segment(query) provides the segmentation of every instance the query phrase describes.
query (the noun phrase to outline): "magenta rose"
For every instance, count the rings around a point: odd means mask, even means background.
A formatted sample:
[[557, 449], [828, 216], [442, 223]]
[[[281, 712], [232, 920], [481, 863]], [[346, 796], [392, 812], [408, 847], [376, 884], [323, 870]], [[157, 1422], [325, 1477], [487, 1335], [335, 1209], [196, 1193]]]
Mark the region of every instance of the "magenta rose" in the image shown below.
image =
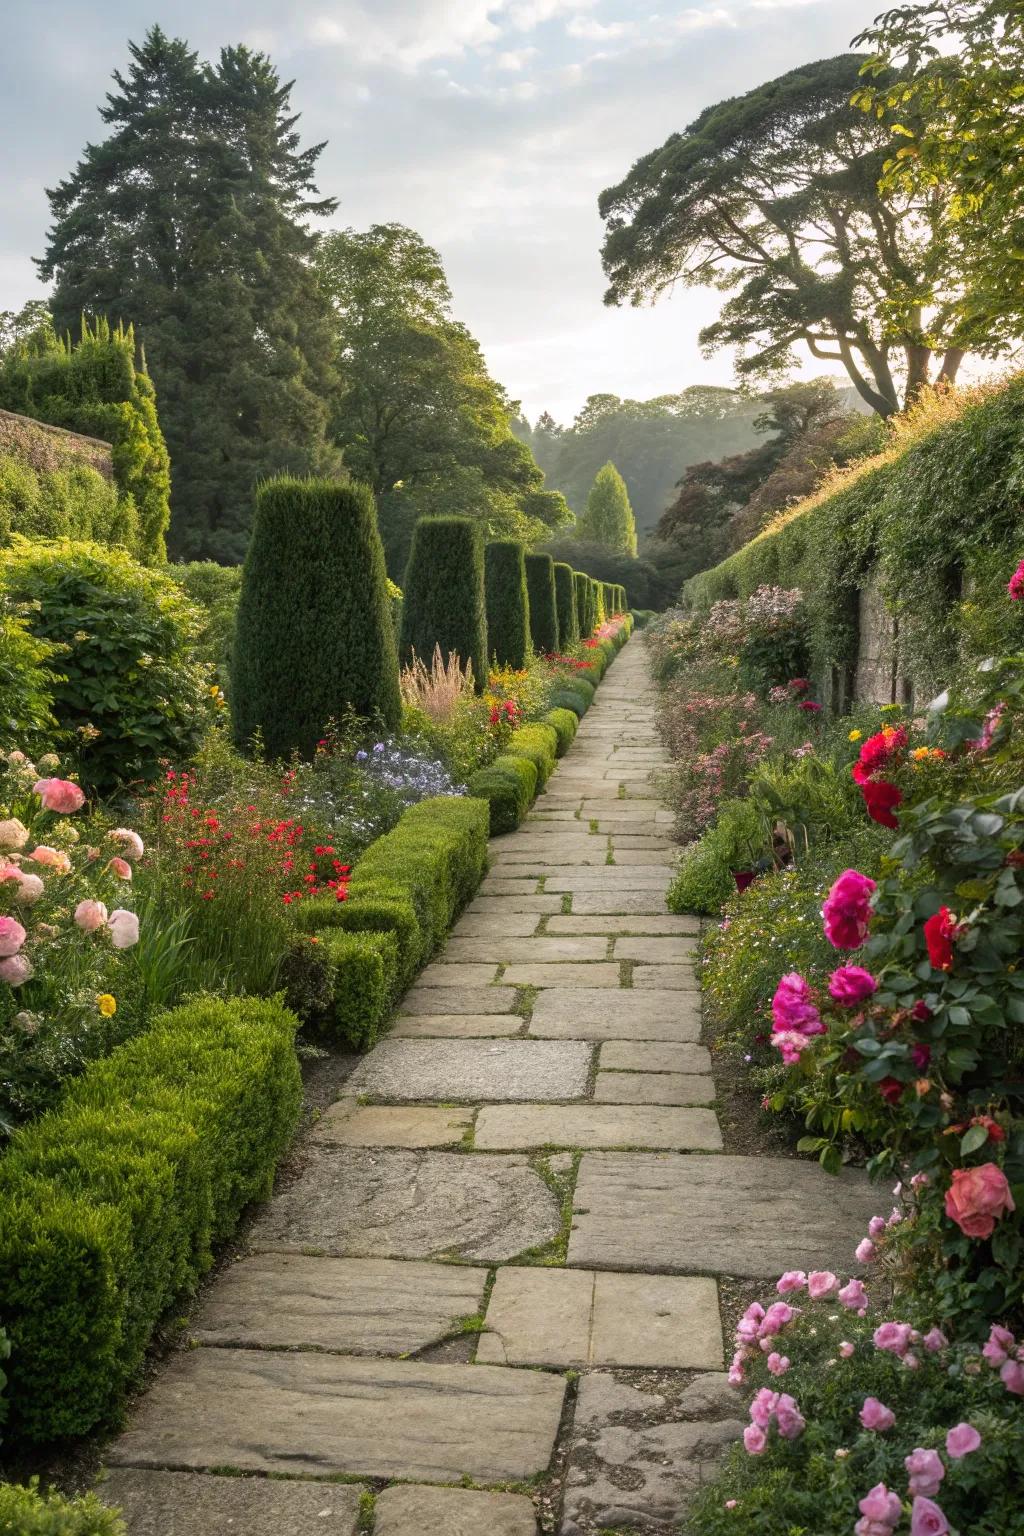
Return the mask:
[[865, 941], [868, 935], [871, 912], [870, 898], [876, 887], [876, 882], [855, 870], [849, 869], [841, 874], [834, 883], [824, 904], [822, 913], [825, 934], [831, 944], [838, 949], [851, 950], [859, 948]]
[[854, 1007], [867, 999], [877, 990], [878, 984], [870, 972], [860, 966], [842, 966], [832, 973], [829, 980], [829, 994], [836, 1003], [844, 1007]]
[[824, 1034], [825, 1029], [808, 983], [799, 973], [793, 972], [785, 975], [779, 981], [772, 1003], [772, 1012], [775, 1031], [779, 1033], [793, 1032], [806, 1035]]

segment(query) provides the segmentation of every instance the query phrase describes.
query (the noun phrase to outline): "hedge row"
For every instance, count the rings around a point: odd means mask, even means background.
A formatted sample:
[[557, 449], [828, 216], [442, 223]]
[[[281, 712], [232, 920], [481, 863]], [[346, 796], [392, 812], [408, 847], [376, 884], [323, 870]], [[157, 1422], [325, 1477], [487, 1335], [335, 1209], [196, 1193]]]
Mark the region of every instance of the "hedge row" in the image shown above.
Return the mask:
[[12, 1432], [26, 1443], [82, 1434], [109, 1420], [139, 1368], [157, 1322], [176, 1295], [192, 1287], [212, 1262], [213, 1245], [233, 1231], [246, 1204], [268, 1195], [277, 1161], [293, 1134], [301, 1105], [301, 1085], [293, 1039], [298, 1020], [277, 1000], [199, 998], [159, 1017], [149, 1031], [88, 1068], [58, 1107], [15, 1134], [0, 1167], [0, 1309], [13, 1346], [9, 1366]]
[[0, 1536], [126, 1536], [126, 1526], [117, 1511], [102, 1503], [96, 1494], [89, 1493], [77, 1498], [66, 1498], [55, 1491], [40, 1493], [36, 1487], [0, 1483]]

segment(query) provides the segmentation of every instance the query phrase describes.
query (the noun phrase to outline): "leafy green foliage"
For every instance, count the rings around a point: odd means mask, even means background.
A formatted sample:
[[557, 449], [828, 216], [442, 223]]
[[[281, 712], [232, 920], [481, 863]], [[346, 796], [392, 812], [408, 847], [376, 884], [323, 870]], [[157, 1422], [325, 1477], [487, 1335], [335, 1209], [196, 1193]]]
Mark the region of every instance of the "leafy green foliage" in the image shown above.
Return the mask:
[[398, 944], [394, 933], [387, 931], [347, 931], [339, 927], [331, 927], [316, 935], [333, 971], [332, 997], [329, 1008], [315, 1020], [323, 1031], [354, 1049], [364, 1051], [373, 1048], [395, 992], [398, 972]]
[[101, 1502], [96, 1494], [89, 1493], [77, 1498], [67, 1498], [52, 1490], [42, 1494], [35, 1483], [24, 1486], [0, 1482], [0, 1536], [125, 1536], [126, 1527], [117, 1510]]
[[372, 494], [367, 487], [322, 480], [305, 481], [282, 477], [260, 487], [253, 538], [243, 572], [232, 667], [234, 722], [237, 742], [245, 745], [258, 731], [271, 758], [284, 757], [295, 749], [310, 758], [330, 721], [351, 712], [393, 729], [401, 715], [396, 646]]
[[203, 674], [190, 649], [194, 613], [176, 585], [164, 575], [139, 565], [125, 554], [93, 545], [61, 541], [32, 543], [17, 539], [6, 553], [0, 576], [0, 587], [9, 605], [21, 608], [33, 638], [58, 648], [53, 659], [62, 676], [52, 683], [52, 708], [62, 732], [72, 741], [83, 785], [105, 794], [122, 784], [156, 777], [161, 759], [186, 757], [198, 743], [207, 715]]
[[20, 750], [33, 750], [44, 742], [50, 742], [57, 731], [57, 723], [52, 713], [53, 691], [56, 675], [51, 665], [56, 648], [31, 634], [26, 619], [11, 612], [9, 602], [5, 597], [0, 615], [0, 742], [9, 749], [17, 745]]
[[[543, 654], [552, 654], [559, 650], [559, 623], [556, 602], [555, 569], [550, 555], [543, 553], [525, 555], [531, 641], [534, 651]], [[567, 636], [566, 644], [572, 643]]]
[[558, 739], [557, 753], [559, 757], [563, 757], [572, 744], [578, 729], [578, 716], [572, 709], [561, 707], [553, 707], [543, 717], [542, 724], [550, 725], [556, 732]]
[[485, 547], [485, 581], [488, 660], [502, 667], [523, 669], [530, 646], [530, 616], [523, 545], [510, 541], [493, 541]]
[[594, 542], [615, 552], [635, 556], [637, 552], [636, 525], [625, 482], [614, 464], [609, 461], [598, 470], [588, 496], [584, 513], [577, 519], [577, 533], [580, 538]]
[[160, 1018], [150, 1031], [89, 1068], [60, 1106], [15, 1136], [0, 1169], [5, 1221], [0, 1241], [0, 1306], [11, 1335], [12, 1429], [27, 1443], [87, 1432], [117, 1409], [162, 1313], [212, 1263], [212, 1245], [232, 1231], [247, 1202], [268, 1195], [274, 1167], [296, 1125], [302, 1089], [293, 1046], [295, 1018], [274, 1000], [199, 998]]
[[230, 670], [242, 577], [241, 567], [220, 565], [212, 561], [198, 561], [171, 565], [167, 572], [180, 587], [195, 607], [199, 621], [193, 637], [194, 647], [199, 660], [213, 669], [221, 686], [230, 699]]
[[714, 917], [735, 889], [734, 872], [750, 872], [765, 857], [768, 846], [764, 825], [759, 811], [749, 799], [729, 799], [721, 806], [717, 822], [700, 840], [686, 851], [666, 898], [671, 911], [679, 913], [694, 912]]
[[408, 663], [414, 652], [422, 661], [432, 657], [435, 645], [440, 646], [443, 659], [455, 654], [464, 670], [469, 663], [478, 692], [486, 682], [489, 650], [486, 619], [483, 536], [478, 523], [463, 517], [434, 517], [421, 519], [415, 528], [409, 562], [403, 583], [402, 660]]

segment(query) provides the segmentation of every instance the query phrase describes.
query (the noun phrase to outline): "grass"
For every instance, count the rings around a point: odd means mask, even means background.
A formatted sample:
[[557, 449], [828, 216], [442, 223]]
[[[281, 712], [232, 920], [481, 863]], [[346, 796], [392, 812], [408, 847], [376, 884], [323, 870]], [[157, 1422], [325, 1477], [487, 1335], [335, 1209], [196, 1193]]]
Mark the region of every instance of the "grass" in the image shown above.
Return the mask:
[[565, 1267], [572, 1222], [575, 1185], [580, 1162], [583, 1155], [582, 1151], [571, 1152], [571, 1167], [563, 1174], [557, 1174], [550, 1166], [546, 1156], [534, 1154], [530, 1159], [530, 1164], [545, 1184], [560, 1200], [560, 1217], [559, 1230], [552, 1239], [525, 1250], [509, 1262], [516, 1264], [527, 1264], [542, 1267]]

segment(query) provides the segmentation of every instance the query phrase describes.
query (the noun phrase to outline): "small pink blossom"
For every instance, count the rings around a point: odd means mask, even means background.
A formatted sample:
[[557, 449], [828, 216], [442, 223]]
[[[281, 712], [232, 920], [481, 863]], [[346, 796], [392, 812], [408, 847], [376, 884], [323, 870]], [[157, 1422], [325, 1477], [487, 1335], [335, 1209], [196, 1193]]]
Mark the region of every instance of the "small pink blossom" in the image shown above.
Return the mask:
[[749, 1409], [749, 1414], [752, 1422], [763, 1429], [767, 1429], [775, 1412], [779, 1399], [779, 1394], [765, 1387], [759, 1389], [752, 1400]]
[[15, 918], [8, 916], [0, 916], [0, 958], [15, 956], [24, 943], [27, 936], [25, 928]]
[[923, 1337], [921, 1341], [926, 1350], [933, 1353], [940, 1351], [948, 1346], [948, 1340], [939, 1327], [933, 1327]]
[[139, 940], [139, 921], [137, 915], [124, 909], [115, 909], [109, 916], [107, 925], [111, 935], [111, 941], [115, 949], [123, 949], [131, 947]]
[[61, 814], [70, 814], [78, 811], [85, 802], [85, 795], [78, 785], [70, 781], [57, 778], [44, 778], [33, 784], [33, 792], [39, 795], [44, 809]]
[[125, 859], [119, 856], [115, 856], [108, 861], [107, 868], [110, 870], [119, 878], [126, 881], [131, 881], [133, 873], [131, 864]]
[[22, 954], [13, 954], [0, 960], [0, 979], [9, 986], [14, 987], [20, 986], [33, 975], [33, 968], [28, 958]]
[[868, 1233], [870, 1237], [874, 1239], [879, 1237], [885, 1232], [887, 1225], [885, 1218], [876, 1215], [871, 1218], [868, 1225]]
[[1015, 1347], [1015, 1337], [1010, 1331], [998, 1324], [992, 1324], [989, 1337], [982, 1349], [982, 1356], [991, 1367], [999, 1366], [1012, 1353]]
[[139, 834], [129, 828], [115, 828], [108, 832], [107, 837], [123, 846], [125, 857], [131, 859], [137, 859], [142, 857], [145, 851], [143, 841]]
[[912, 1330], [909, 1324], [894, 1322], [888, 1322], [878, 1326], [873, 1335], [873, 1341], [877, 1349], [892, 1353], [902, 1358], [910, 1347]]
[[775, 1335], [788, 1325], [797, 1314], [797, 1310], [787, 1303], [780, 1301], [769, 1306], [760, 1324], [758, 1336], [762, 1338]]
[[911, 1511], [911, 1521], [910, 1536], [946, 1536], [950, 1529], [948, 1522], [942, 1510], [930, 1498], [918, 1496], [914, 1498]]
[[860, 1421], [865, 1429], [880, 1432], [884, 1432], [891, 1428], [895, 1422], [895, 1415], [888, 1407], [872, 1396], [868, 1396], [865, 1400], [859, 1415]]
[[44, 881], [35, 874], [22, 872], [18, 883], [18, 887], [13, 894], [15, 901], [19, 904], [32, 904], [41, 897], [44, 891]]
[[946, 1437], [946, 1451], [951, 1459], [958, 1460], [975, 1451], [981, 1446], [982, 1440], [980, 1433], [970, 1424], [966, 1422], [961, 1422], [948, 1431]]
[[47, 845], [38, 845], [29, 857], [32, 861], [53, 869], [60, 873], [68, 873], [71, 869], [71, 859], [67, 853]]
[[807, 1277], [804, 1271], [786, 1271], [776, 1283], [776, 1290], [781, 1295], [801, 1290], [807, 1285]]
[[908, 1491], [911, 1496], [921, 1496], [930, 1497], [938, 1491], [945, 1474], [945, 1467], [939, 1454], [933, 1449], [925, 1449], [917, 1447], [903, 1461], [909, 1477]]
[[767, 1436], [765, 1430], [752, 1422], [744, 1428], [743, 1435], [743, 1442], [748, 1455], [761, 1455], [765, 1451], [767, 1443]]
[[870, 972], [860, 966], [842, 966], [832, 973], [829, 982], [829, 994], [838, 1005], [845, 1007], [856, 1007], [877, 991], [879, 983]]
[[1000, 1377], [1008, 1391], [1013, 1395], [1024, 1396], [1024, 1364], [1017, 1360], [1007, 1360], [1000, 1368]]
[[801, 1054], [811, 1043], [810, 1033], [803, 1033], [795, 1031], [774, 1032], [771, 1036], [771, 1044], [779, 1050], [785, 1065], [795, 1065], [799, 1060]]
[[779, 1433], [784, 1439], [796, 1439], [801, 1435], [806, 1427], [806, 1423], [798, 1408], [796, 1401], [789, 1394], [783, 1393], [779, 1396], [775, 1415]]
[[1022, 560], [1008, 582], [1007, 589], [1011, 600], [1018, 601], [1024, 599], [1024, 560]]
[[808, 1292], [811, 1298], [815, 1300], [822, 1299], [834, 1293], [839, 1287], [838, 1277], [830, 1271], [814, 1271], [808, 1275]]
[[920, 1361], [917, 1355], [909, 1351], [902, 1357], [902, 1363], [904, 1367], [910, 1370], [917, 1370], [920, 1366]]
[[868, 1296], [862, 1281], [857, 1278], [853, 1278], [838, 1293], [838, 1299], [847, 1310], [859, 1310], [868, 1306]]
[[843, 1358], [849, 1358], [853, 1356], [855, 1352], [855, 1346], [852, 1342], [846, 1341], [842, 1341], [838, 1348], [839, 1355]]
[[107, 923], [108, 919], [108, 910], [104, 903], [98, 900], [86, 899], [76, 905], [74, 916], [74, 920], [78, 927], [84, 931], [89, 932], [95, 931]]
[[884, 1483], [879, 1483], [872, 1488], [858, 1506], [864, 1518], [855, 1525], [856, 1536], [889, 1536], [901, 1518], [902, 1506], [898, 1495], [889, 1491]]
[[868, 1263], [875, 1259], [877, 1251], [875, 1245], [869, 1238], [865, 1237], [857, 1246], [855, 1250], [855, 1256], [860, 1263]]
[[911, 1187], [916, 1191], [921, 1189], [930, 1185], [931, 1181], [929, 1175], [923, 1172], [920, 1172], [913, 1175], [910, 1180]]
[[766, 1362], [767, 1371], [777, 1377], [784, 1375], [790, 1368], [791, 1363], [788, 1357], [774, 1351], [769, 1353]]

